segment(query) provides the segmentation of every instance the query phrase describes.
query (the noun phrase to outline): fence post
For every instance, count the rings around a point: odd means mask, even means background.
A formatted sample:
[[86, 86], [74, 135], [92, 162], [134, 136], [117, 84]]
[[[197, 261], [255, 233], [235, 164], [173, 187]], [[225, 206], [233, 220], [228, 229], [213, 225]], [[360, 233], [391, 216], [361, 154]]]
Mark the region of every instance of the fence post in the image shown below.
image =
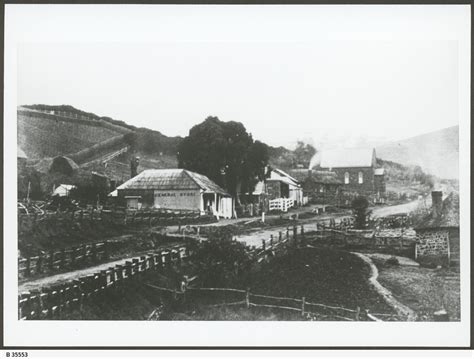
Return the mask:
[[289, 227], [287, 227], [286, 234], [286, 239], [288, 242], [289, 238]]
[[245, 302], [246, 300], [246, 305], [247, 309], [250, 308], [250, 295], [249, 288], [247, 288], [246, 293], [246, 297]]
[[282, 240], [282, 233], [283, 232], [279, 231], [279, 236], [278, 241], [281, 242]]
[[29, 276], [31, 271], [30, 272], [31, 263], [30, 263], [31, 261], [29, 255], [26, 259], [25, 276]]
[[266, 240], [262, 239], [262, 248], [264, 252], [266, 250], [266, 246], [265, 241]]
[[91, 254], [92, 262], [95, 262], [97, 259], [97, 248], [96, 243], [92, 243], [91, 248]]
[[305, 298], [303, 295], [302, 299], [301, 314], [303, 317], [305, 313]]
[[107, 260], [108, 258], [109, 260], [109, 244], [107, 240], [105, 242], [104, 240], [103, 249], [103, 259]]
[[71, 261], [71, 268], [74, 268], [76, 264], [76, 255], [77, 247], [73, 247], [71, 250], [71, 259], [70, 257]]
[[293, 227], [293, 236], [296, 244], [297, 236], [297, 228], [295, 224]]
[[41, 254], [38, 257], [36, 265], [36, 273], [42, 273], [42, 262], [43, 258]]
[[49, 267], [50, 270], [52, 271], [54, 268], [54, 251], [52, 250], [50, 250]]
[[66, 254], [65, 249], [62, 249], [61, 252], [61, 265], [62, 269], [64, 269], [66, 265]]
[[356, 321], [359, 321], [360, 319], [360, 308], [359, 305], [356, 309], [355, 318]]
[[271, 234], [270, 237], [270, 248], [274, 247], [273, 246], [273, 234]]

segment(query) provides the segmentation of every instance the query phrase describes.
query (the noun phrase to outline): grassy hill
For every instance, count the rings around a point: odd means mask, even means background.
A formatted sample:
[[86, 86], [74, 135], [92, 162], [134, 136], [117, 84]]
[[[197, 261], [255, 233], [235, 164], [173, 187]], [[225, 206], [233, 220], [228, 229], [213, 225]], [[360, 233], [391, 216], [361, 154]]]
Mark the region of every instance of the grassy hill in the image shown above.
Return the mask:
[[[136, 127], [109, 117], [100, 117], [93, 113], [82, 111], [71, 106], [67, 105], [56, 106], [37, 104], [18, 107], [18, 143], [30, 159], [35, 160], [62, 155], [68, 156], [85, 169], [97, 171], [119, 179], [129, 178], [129, 161], [132, 156], [140, 156], [140, 169], [155, 168], [169, 168], [177, 166], [176, 154], [182, 137], [169, 137], [158, 131]], [[292, 165], [291, 151], [283, 147], [268, 147], [271, 165], [287, 169]], [[126, 146], [130, 147], [128, 151], [108, 163], [107, 168], [103, 167], [100, 160], [109, 154]]]
[[422, 135], [382, 145], [376, 148], [377, 156], [386, 160], [409, 165], [419, 165], [424, 171], [441, 178], [451, 179], [455, 179], [459, 178], [459, 126], [454, 126], [448, 128]]

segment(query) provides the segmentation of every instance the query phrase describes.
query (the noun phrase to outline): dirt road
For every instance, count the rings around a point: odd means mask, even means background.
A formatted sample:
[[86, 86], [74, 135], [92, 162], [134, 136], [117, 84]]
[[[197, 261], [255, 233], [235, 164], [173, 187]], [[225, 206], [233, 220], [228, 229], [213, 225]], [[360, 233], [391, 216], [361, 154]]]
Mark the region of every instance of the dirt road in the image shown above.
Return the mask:
[[[243, 242], [250, 246], [255, 246], [258, 248], [262, 246], [262, 239], [269, 240], [272, 234], [274, 238], [277, 241], [280, 230], [285, 237], [287, 228], [286, 226], [274, 226], [276, 227], [267, 228], [236, 236], [235, 237], [236, 240]], [[316, 217], [298, 221], [297, 230], [299, 235], [301, 229], [301, 225], [303, 225], [306, 232], [313, 231], [317, 230], [319, 224], [323, 223], [328, 224], [327, 221], [332, 218], [335, 219], [337, 225], [343, 218], [348, 218], [351, 216], [347, 214], [331, 214], [333, 215], [318, 216]], [[293, 228], [290, 224], [290, 235], [292, 235]]]
[[398, 205], [382, 207], [377, 207], [373, 208], [372, 213], [372, 217], [376, 218], [383, 217], [395, 214], [406, 213], [414, 211], [424, 200], [425, 199], [420, 199], [422, 200], [414, 200], [414, 201]]

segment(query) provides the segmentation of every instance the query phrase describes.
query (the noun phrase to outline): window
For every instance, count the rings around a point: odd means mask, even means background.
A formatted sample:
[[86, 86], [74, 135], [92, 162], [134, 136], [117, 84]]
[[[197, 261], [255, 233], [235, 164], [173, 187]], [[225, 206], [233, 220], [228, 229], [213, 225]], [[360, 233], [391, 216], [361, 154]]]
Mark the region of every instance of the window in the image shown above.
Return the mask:
[[358, 182], [359, 184], [363, 184], [363, 174], [364, 173], [360, 172], [358, 174]]
[[345, 172], [344, 177], [344, 182], [345, 184], [349, 184], [350, 183], [349, 174], [348, 172]]

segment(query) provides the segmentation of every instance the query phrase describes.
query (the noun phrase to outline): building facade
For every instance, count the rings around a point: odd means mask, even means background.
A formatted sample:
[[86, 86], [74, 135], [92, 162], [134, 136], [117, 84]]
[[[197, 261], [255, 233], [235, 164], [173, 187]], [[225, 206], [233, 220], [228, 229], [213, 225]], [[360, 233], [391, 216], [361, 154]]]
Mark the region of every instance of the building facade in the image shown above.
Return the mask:
[[360, 195], [367, 196], [374, 200], [381, 197], [385, 197], [385, 183], [384, 172], [376, 168], [376, 153], [374, 148], [368, 149], [351, 149], [323, 151], [320, 155], [321, 159], [319, 164], [316, 168], [336, 173], [338, 179], [342, 184], [342, 188], [346, 196], [353, 197]]
[[228, 193], [215, 183], [205, 176], [194, 172], [182, 169], [155, 169], [153, 170], [146, 170], [122, 184], [110, 195], [115, 195], [131, 210], [135, 210], [145, 208], [154, 208], [198, 211], [202, 214], [207, 213], [226, 218], [232, 218], [234, 214], [234, 200]]
[[316, 204], [327, 204], [338, 205], [341, 199], [342, 187], [342, 183], [335, 172], [329, 171], [320, 171], [304, 169], [300, 169], [289, 172], [302, 184], [303, 196], [308, 198], [308, 202]]
[[420, 262], [430, 263], [438, 265], [442, 265], [459, 264], [460, 237], [459, 236], [459, 194], [453, 192], [443, 201], [441, 191], [432, 191], [432, 208], [431, 213], [426, 216], [415, 226], [416, 234], [416, 251], [415, 257]]

